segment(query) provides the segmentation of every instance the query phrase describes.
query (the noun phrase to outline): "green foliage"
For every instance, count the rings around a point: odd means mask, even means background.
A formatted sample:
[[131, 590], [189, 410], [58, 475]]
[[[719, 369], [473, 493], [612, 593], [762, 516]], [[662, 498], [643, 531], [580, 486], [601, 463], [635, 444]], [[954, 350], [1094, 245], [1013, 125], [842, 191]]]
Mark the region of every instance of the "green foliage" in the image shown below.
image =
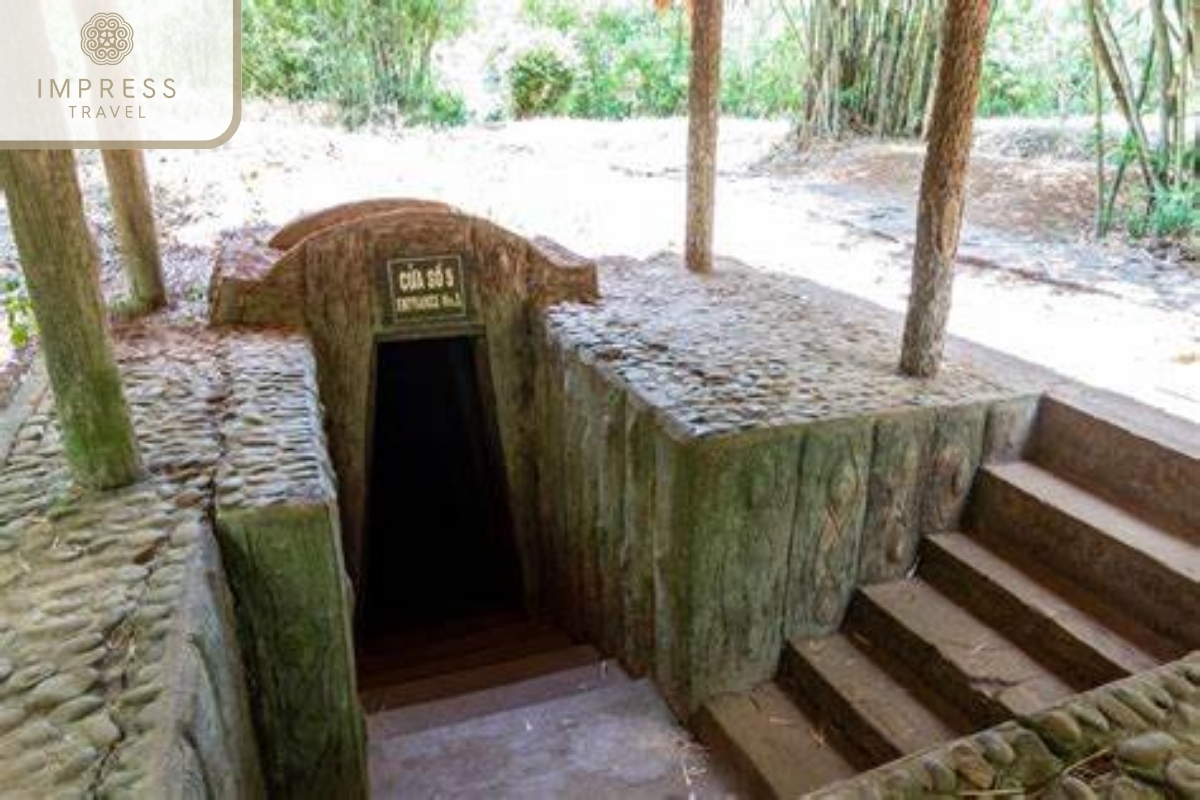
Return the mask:
[[[548, 113], [556, 109], [575, 117], [615, 119], [670, 116], [686, 114], [690, 46], [686, 14], [682, 7], [657, 12], [650, 2], [620, 6], [590, 6], [564, 0], [525, 0], [524, 13], [530, 24], [556, 32], [568, 43], [570, 54], [555, 53], [564, 66], [574, 72], [569, 91], [561, 104], [551, 103], [530, 113]], [[754, 26], [770, 33], [750, 37], [745, 47], [727, 47], [724, 55], [722, 101], [725, 113], [753, 117], [776, 116], [794, 111], [799, 101], [799, 43], [772, 23], [777, 22], [773, 13], [755, 15]], [[514, 90], [513, 107], [518, 117], [526, 114]]]
[[470, 18], [469, 0], [246, 0], [243, 4], [243, 85], [247, 94], [337, 102], [348, 124], [360, 123], [375, 117], [402, 116], [421, 123], [458, 124], [466, 119], [465, 103], [437, 86], [433, 68], [434, 47], [461, 32]]
[[435, 87], [424, 93], [418, 105], [410, 110], [406, 116], [408, 123], [438, 127], [454, 127], [466, 124], [470, 118], [465, 99], [457, 92]]
[[771, 118], [791, 115], [798, 109], [800, 101], [800, 67], [802, 55], [799, 43], [789, 35], [777, 34], [773, 36], [757, 37], [745, 52], [731, 54], [725, 61], [722, 83], [722, 107], [724, 113], [748, 118]]
[[19, 273], [8, 275], [0, 275], [0, 313], [3, 313], [9, 331], [10, 341], [14, 348], [21, 349], [29, 344], [36, 332], [36, 326], [31, 302], [23, 280]]
[[1163, 188], [1152, 198], [1152, 202], [1137, 202], [1134, 207], [1142, 209], [1127, 215], [1125, 222], [1129, 234], [1136, 238], [1194, 238], [1200, 236], [1200, 192], [1194, 184], [1179, 187]]
[[552, 114], [561, 111], [570, 90], [574, 82], [574, 72], [564, 57], [548, 46], [539, 46], [519, 54], [508, 71], [512, 111], [517, 118]]
[[1079, 2], [1047, 3], [1042, 0], [1003, 0], [995, 4], [986, 46], [979, 106], [980, 116], [1045, 116], [1075, 114], [1091, 113], [1093, 79], [1087, 26]]
[[572, 33], [580, 63], [577, 79], [567, 101], [568, 114], [579, 117], [621, 119], [642, 116], [659, 117], [682, 114], [686, 108], [689, 49], [686, 22], [682, 11], [656, 12], [648, 2], [644, 7], [625, 9], [601, 8], [583, 19]]
[[568, 33], [582, 26], [585, 21], [585, 13], [580, 4], [563, 0], [524, 0], [523, 9], [524, 16], [534, 24], [552, 29], [561, 33]]

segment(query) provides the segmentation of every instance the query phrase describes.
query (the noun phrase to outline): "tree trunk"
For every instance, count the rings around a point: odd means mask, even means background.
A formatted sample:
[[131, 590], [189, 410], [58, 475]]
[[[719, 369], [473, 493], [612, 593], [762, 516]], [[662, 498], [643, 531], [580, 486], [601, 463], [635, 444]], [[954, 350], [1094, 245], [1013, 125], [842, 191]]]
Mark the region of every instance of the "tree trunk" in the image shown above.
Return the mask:
[[147, 179], [143, 152], [138, 150], [102, 150], [102, 156], [110, 190], [114, 218], [118, 234], [125, 271], [129, 281], [132, 308], [139, 313], [145, 313], [164, 306], [167, 300], [151, 194]]
[[989, 13], [989, 0], [949, 0], [946, 5], [941, 61], [921, 185], [912, 280], [900, 365], [902, 373], [919, 377], [933, 377], [940, 365], [951, 298], [954, 262], [961, 228], [967, 171], [976, 103], [978, 98]]
[[39, 331], [39, 336], [54, 396], [66, 457], [79, 484], [89, 488], [113, 488], [133, 482], [141, 474], [138, 450], [116, 363], [107, 336], [99, 279], [99, 259], [86, 224], [72, 150], [0, 151], [0, 172], [6, 172], [7, 203], [13, 231]]
[[713, 226], [716, 178], [716, 156], [719, 114], [721, 43], [723, 0], [695, 0], [692, 6], [691, 61], [689, 92], [689, 124], [685, 251], [687, 269], [700, 273], [711, 273], [713, 265]]
[[1150, 164], [1150, 144], [1141, 120], [1140, 110], [1131, 99], [1132, 85], [1116, 35], [1108, 18], [1105, 6], [1097, 0], [1085, 0], [1084, 7], [1094, 51], [1107, 78], [1118, 108], [1124, 117], [1129, 128], [1134, 148], [1147, 188], [1156, 194], [1160, 187], [1157, 175]]

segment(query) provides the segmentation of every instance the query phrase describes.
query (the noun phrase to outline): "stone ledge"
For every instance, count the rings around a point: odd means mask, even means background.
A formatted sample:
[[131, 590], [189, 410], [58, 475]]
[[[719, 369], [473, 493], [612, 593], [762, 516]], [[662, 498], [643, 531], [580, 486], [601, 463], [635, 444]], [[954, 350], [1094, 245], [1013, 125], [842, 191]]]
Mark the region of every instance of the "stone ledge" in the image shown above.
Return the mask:
[[581, 360], [607, 373], [654, 409], [666, 428], [682, 439], [776, 432], [817, 422], [935, 407], [960, 406], [1040, 393], [1047, 376], [1025, 374], [1013, 366], [1005, 368], [953, 346], [939, 377], [927, 381], [900, 376], [897, 369], [902, 318], [886, 309], [794, 276], [758, 271], [724, 258], [713, 275], [699, 276], [687, 272], [676, 256], [664, 254], [642, 262], [629, 259], [604, 259], [597, 264], [603, 301], [594, 305], [566, 304], [550, 308], [545, 319], [549, 335]]
[[1192, 798], [1200, 796], [1200, 651], [1173, 663], [1076, 696], [1032, 717], [1012, 722], [915, 754], [808, 795], [814, 798], [911, 798], [941, 796], [1036, 796], [1082, 800], [1090, 798]]
[[186, 796], [259, 797], [263, 792], [240, 657], [208, 515], [213, 475], [219, 458], [213, 418], [222, 391], [211, 336], [132, 327], [117, 340], [117, 352], [146, 468], [144, 480], [125, 489], [101, 494], [82, 494], [73, 487], [61, 450], [49, 393], [36, 400], [17, 434], [0, 473], [0, 784], [8, 796]]
[[298, 336], [247, 333], [222, 342], [221, 361], [229, 386], [229, 404], [234, 411], [224, 416], [220, 429], [224, 454], [217, 476], [217, 515], [274, 505], [336, 502], [336, 483], [327, 454], [314, 358], [306, 341]]

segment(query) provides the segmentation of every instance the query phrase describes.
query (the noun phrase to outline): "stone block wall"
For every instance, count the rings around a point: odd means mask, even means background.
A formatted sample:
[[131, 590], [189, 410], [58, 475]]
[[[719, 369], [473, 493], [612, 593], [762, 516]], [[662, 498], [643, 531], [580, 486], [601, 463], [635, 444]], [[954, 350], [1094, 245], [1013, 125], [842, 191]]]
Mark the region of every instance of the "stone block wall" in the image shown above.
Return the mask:
[[637, 672], [652, 672], [677, 709], [688, 713], [716, 692], [745, 688], [772, 675], [784, 640], [794, 636], [818, 636], [836, 631], [857, 586], [901, 576], [911, 568], [921, 534], [954, 528], [984, 452], [988, 422], [1004, 424], [989, 402], [877, 414], [729, 436], [689, 438], [596, 364], [547, 342], [542, 381], [540, 475], [553, 477], [542, 485], [541, 508], [544, 601], [576, 635], [593, 641]]
[[355, 690], [349, 588], [341, 556], [335, 485], [325, 447], [313, 356], [301, 336], [170, 329], [149, 322], [119, 330], [117, 351], [145, 466], [144, 479], [117, 492], [83, 493], [74, 487], [60, 449], [49, 392], [23, 391], [24, 404], [0, 421], [0, 429], [16, 432], [0, 441], [0, 795], [20, 797], [357, 798], [366, 796], [364, 725]]

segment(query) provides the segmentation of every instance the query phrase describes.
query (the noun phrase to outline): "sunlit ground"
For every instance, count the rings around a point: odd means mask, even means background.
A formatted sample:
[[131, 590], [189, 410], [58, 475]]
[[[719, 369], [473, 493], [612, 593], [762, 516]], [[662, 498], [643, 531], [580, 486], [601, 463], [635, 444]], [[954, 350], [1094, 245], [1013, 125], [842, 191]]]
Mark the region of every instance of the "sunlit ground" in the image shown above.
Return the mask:
[[[300, 213], [359, 198], [405, 196], [439, 199], [526, 233], [549, 236], [582, 253], [644, 256], [663, 249], [679, 250], [683, 232], [685, 121], [679, 120], [604, 122], [557, 119], [437, 131], [388, 129], [354, 133], [299, 118], [289, 109], [254, 104], [233, 141], [215, 151], [158, 151], [148, 159], [168, 237], [177, 244], [207, 247], [221, 229], [259, 221], [282, 223]], [[1090, 163], [1000, 158], [976, 154], [975, 181], [951, 321], [954, 333], [1196, 420], [1200, 418], [1200, 316], [1196, 314], [1200, 282], [1193, 268], [1163, 264], [1119, 243], [1099, 247], [1082, 241], [1087, 225], [1087, 202], [1070, 202], [1086, 191]], [[878, 144], [824, 150], [800, 160], [785, 145], [786, 123], [728, 121], [722, 126], [716, 250], [762, 269], [800, 275], [902, 311], [908, 289], [913, 200], [921, 155], [919, 146]], [[186, 281], [205, 286], [207, 258], [191, 257]], [[98, 158], [83, 167], [88, 186], [99, 186]]]

